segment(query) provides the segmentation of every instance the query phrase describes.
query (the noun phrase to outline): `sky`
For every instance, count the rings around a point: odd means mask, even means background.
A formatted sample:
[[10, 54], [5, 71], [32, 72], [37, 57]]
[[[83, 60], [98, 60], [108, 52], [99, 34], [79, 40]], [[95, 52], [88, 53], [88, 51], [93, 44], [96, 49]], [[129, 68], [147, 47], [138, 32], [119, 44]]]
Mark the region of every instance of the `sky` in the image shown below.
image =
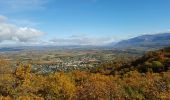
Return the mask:
[[144, 34], [151, 34], [170, 31], [170, 0], [0, 0], [0, 46], [13, 45], [76, 45], [103, 45], [108, 43], [115, 42]]

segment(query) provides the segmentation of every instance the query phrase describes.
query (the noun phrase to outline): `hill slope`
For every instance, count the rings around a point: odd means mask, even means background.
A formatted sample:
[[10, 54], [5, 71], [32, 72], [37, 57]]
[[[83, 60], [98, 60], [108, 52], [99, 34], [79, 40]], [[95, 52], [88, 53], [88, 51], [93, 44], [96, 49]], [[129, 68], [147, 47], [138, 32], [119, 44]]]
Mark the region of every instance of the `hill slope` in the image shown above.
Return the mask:
[[137, 47], [144, 48], [160, 48], [170, 45], [170, 33], [162, 33], [162, 34], [146, 35], [144, 35], [133, 38], [126, 40], [121, 41], [114, 45], [115, 48], [139, 48]]
[[102, 64], [98, 67], [97, 68], [92, 70], [91, 72], [97, 73], [108, 74], [124, 74], [131, 71], [136, 70], [139, 72], [143, 73], [152, 72], [156, 73], [165, 72], [169, 70], [170, 70], [170, 47], [166, 47], [166, 48], [159, 50], [155, 51], [151, 51], [147, 53], [143, 56], [139, 58], [135, 59], [129, 58], [129, 60], [128, 61], [118, 60], [107, 62], [106, 62]]

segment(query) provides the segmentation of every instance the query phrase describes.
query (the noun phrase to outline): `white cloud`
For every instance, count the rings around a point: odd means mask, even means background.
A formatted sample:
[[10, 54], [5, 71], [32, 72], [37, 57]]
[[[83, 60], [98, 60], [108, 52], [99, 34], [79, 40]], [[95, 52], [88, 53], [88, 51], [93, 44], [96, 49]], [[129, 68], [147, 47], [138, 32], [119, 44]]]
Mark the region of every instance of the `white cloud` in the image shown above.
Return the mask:
[[53, 0], [0, 0], [0, 7], [2, 11], [9, 12], [14, 12], [23, 11], [34, 10], [45, 9], [45, 4], [46, 4], [51, 1]]
[[19, 27], [15, 25], [8, 22], [7, 18], [1, 15], [0, 18], [1, 23], [0, 24], [0, 43], [1, 43], [5, 41], [12, 42], [18, 42], [27, 43], [35, 41], [37, 41], [37, 37], [38, 38], [44, 33], [36, 29], [27, 27]]
[[89, 36], [84, 34], [78, 35], [73, 35], [69, 37], [61, 38], [55, 38], [48, 40], [42, 40], [41, 36], [44, 35], [42, 34], [44, 33], [39, 30], [29, 27], [19, 27], [18, 25], [11, 23], [11, 20], [4, 16], [0, 15], [0, 45], [5, 45], [3, 44], [12, 45], [101, 45], [109, 43], [113, 41], [114, 39], [110, 37], [89, 37]]
[[95, 37], [81, 36], [82, 37], [73, 35], [67, 38], [55, 38], [50, 40], [51, 43], [58, 45], [102, 45], [107, 44], [114, 41], [114, 39], [110, 37]]

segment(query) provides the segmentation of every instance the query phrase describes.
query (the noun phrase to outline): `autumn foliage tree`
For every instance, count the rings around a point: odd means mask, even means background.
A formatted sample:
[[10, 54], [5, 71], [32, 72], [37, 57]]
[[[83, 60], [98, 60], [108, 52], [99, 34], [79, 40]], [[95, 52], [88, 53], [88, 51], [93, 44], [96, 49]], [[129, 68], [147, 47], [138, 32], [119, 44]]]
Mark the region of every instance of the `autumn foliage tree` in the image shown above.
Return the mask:
[[97, 68], [89, 71], [82, 71], [62, 72], [48, 73], [46, 74], [42, 73], [38, 73], [32, 72], [31, 64], [20, 64], [12, 68], [10, 63], [4, 60], [0, 60], [0, 100], [169, 100], [170, 98], [170, 52], [168, 47], [166, 50], [155, 52], [151, 52], [142, 57], [137, 59], [131, 62], [121, 62], [123, 61], [116, 62], [112, 61], [107, 63], [106, 62]]

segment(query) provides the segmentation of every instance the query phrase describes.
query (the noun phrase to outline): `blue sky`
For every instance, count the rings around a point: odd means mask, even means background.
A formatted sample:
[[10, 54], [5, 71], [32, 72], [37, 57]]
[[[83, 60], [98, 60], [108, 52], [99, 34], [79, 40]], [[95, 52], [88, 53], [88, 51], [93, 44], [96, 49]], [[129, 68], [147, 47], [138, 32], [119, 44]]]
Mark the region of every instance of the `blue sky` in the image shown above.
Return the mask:
[[[58, 45], [77, 44], [92, 44], [94, 45], [99, 44], [103, 44], [128, 38], [136, 36], [143, 34], [149, 34], [162, 32], [169, 31], [170, 27], [170, 0], [0, 0], [0, 13], [1, 17], [0, 21], [4, 23], [0, 27], [7, 28], [6, 30], [0, 29], [4, 34], [0, 33], [2, 44], [4, 43], [8, 44], [9, 43], [18, 43], [29, 44], [33, 43], [42, 44], [54, 44]], [[10, 24], [18, 28], [11, 28], [16, 31], [14, 36], [6, 36], [13, 34], [13, 31], [8, 32], [6, 31], [11, 29]]]

